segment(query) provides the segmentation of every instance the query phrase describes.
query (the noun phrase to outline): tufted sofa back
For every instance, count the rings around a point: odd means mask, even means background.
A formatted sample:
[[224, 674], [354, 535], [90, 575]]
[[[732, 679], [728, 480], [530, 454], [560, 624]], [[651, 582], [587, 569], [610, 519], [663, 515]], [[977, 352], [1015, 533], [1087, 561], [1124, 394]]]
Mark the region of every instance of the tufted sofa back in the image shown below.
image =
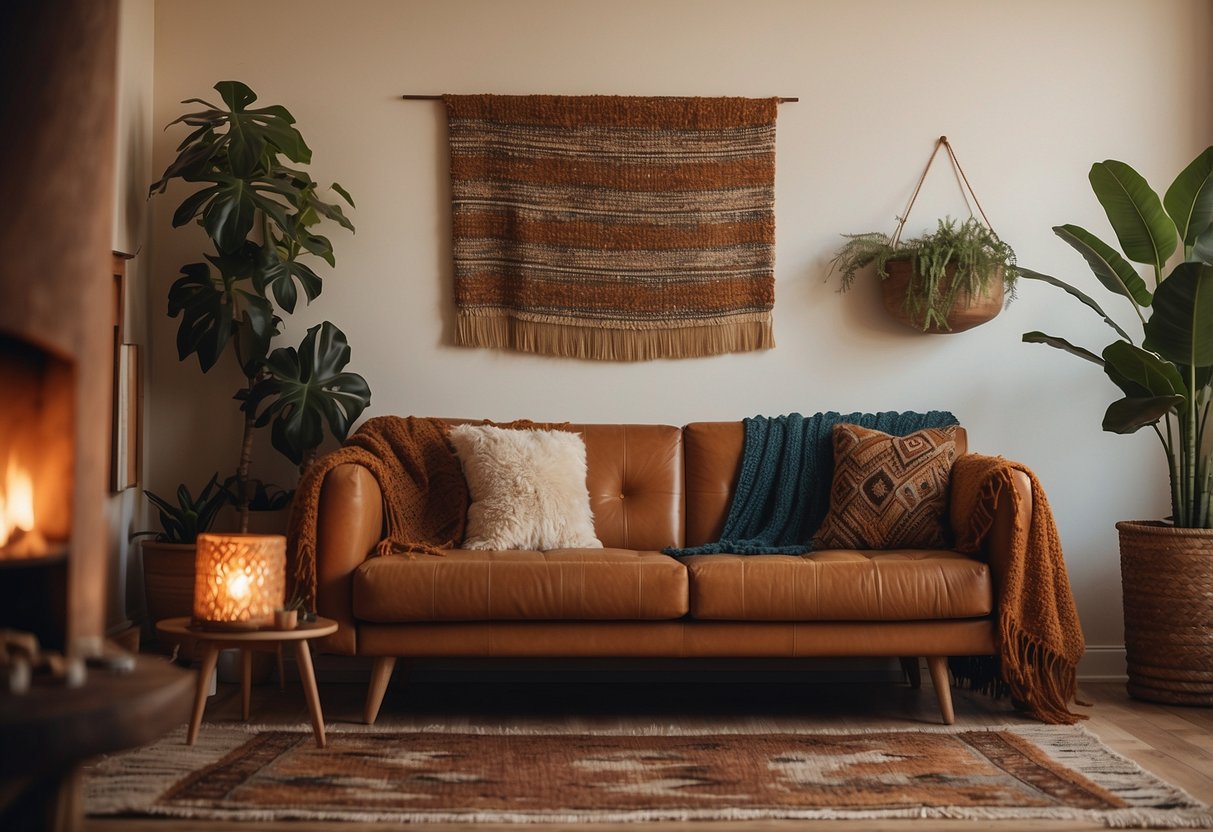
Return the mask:
[[681, 428], [663, 425], [604, 424], [575, 426], [585, 438], [587, 457], [587, 484], [598, 537], [606, 547], [642, 550], [659, 550], [667, 546], [682, 546], [684, 539], [684, 461]]
[[[741, 420], [728, 422], [695, 422], [683, 428], [668, 425], [604, 424], [572, 425], [585, 439], [587, 456], [587, 484], [597, 535], [605, 547], [640, 550], [659, 550], [668, 546], [696, 546], [719, 539], [738, 476], [744, 442], [744, 424]], [[967, 437], [962, 427], [956, 435], [958, 456], [967, 451]], [[450, 424], [464, 423], [469, 420], [449, 419]]]

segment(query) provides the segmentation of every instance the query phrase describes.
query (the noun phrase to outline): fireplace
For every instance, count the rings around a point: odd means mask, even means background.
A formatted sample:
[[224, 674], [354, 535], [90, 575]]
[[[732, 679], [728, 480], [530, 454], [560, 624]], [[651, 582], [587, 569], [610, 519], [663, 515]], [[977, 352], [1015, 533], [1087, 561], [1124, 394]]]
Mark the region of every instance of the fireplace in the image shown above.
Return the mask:
[[112, 357], [112, 261], [117, 3], [74, 0], [70, 3], [21, 2], [5, 6], [5, 24], [0, 27], [0, 82], [7, 119], [22, 126], [0, 135], [0, 204], [10, 207], [0, 228], [0, 549], [0, 628], [33, 632], [48, 649], [87, 657], [101, 649], [105, 632]]
[[0, 334], [0, 390], [6, 391], [0, 407], [0, 560], [10, 561], [62, 556], [70, 535], [73, 452], [72, 448], [74, 371], [72, 362], [17, 337]]
[[71, 533], [75, 374], [73, 362], [22, 338], [0, 332], [0, 429], [0, 626], [33, 632], [42, 644], [62, 649], [65, 645], [67, 552]]

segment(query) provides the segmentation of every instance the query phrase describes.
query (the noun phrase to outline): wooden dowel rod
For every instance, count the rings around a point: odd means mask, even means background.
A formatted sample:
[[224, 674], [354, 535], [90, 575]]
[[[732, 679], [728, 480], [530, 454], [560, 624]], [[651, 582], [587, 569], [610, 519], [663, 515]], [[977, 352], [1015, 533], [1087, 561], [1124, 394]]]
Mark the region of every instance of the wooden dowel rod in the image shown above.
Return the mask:
[[[409, 94], [405, 94], [400, 97], [405, 100], [440, 100], [444, 97], [440, 95]], [[780, 103], [792, 103], [799, 102], [799, 97], [780, 97], [776, 100]]]

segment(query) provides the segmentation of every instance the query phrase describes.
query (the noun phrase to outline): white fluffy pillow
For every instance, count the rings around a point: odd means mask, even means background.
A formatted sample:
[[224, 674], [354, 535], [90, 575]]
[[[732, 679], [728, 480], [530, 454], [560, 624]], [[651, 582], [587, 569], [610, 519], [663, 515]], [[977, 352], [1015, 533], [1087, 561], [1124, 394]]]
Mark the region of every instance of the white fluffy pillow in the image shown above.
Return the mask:
[[602, 548], [602, 543], [596, 538], [586, 483], [586, 453], [584, 441], [577, 433], [565, 431], [519, 430], [482, 426], [463, 425], [452, 428], [449, 435], [461, 462], [472, 501], [468, 511], [464, 548], [485, 550], [583, 548]]

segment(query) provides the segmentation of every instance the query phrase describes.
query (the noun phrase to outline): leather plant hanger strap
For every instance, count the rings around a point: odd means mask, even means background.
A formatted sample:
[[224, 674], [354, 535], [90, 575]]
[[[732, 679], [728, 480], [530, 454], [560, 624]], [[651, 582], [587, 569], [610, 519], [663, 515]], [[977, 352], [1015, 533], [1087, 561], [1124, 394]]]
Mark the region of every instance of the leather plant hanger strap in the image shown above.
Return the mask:
[[987, 227], [993, 232], [992, 226], [956, 156], [950, 143], [946, 136], [940, 136], [922, 174], [919, 179], [907, 206], [900, 219], [891, 242], [891, 248], [896, 249], [910, 213], [931, 166], [941, 147], [946, 148], [950, 160], [956, 173], [971, 197]]

